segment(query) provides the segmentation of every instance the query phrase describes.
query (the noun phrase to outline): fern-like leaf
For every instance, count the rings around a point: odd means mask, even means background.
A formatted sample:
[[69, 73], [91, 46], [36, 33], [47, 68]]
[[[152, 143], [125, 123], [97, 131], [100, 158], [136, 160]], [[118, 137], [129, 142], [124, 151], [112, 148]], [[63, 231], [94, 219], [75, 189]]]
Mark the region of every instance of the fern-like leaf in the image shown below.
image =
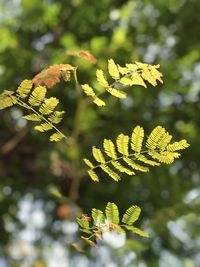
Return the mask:
[[39, 115], [35, 114], [31, 114], [29, 115], [24, 116], [21, 118], [23, 118], [30, 121], [37, 121], [37, 122], [41, 121], [41, 117]]
[[125, 228], [130, 231], [134, 233], [139, 235], [139, 236], [148, 238], [149, 236], [149, 234], [138, 228], [131, 225], [126, 225]]
[[88, 167], [93, 168], [95, 167], [90, 160], [89, 160], [85, 158], [83, 160]]
[[113, 180], [118, 181], [121, 179], [119, 175], [106, 165], [105, 164], [101, 164], [100, 167], [103, 171], [107, 173]]
[[134, 171], [127, 168], [123, 166], [120, 162], [116, 161], [112, 161], [111, 164], [118, 170], [123, 173], [126, 173], [128, 175], [135, 175], [135, 172]]
[[[152, 131], [146, 141], [143, 145], [144, 135], [144, 131], [142, 127], [136, 126], [133, 130], [131, 138], [127, 135], [119, 134], [116, 140], [116, 145], [109, 139], [104, 139], [103, 146], [104, 150], [93, 147], [93, 155], [98, 164], [89, 163], [85, 162], [89, 167], [91, 172], [89, 175], [96, 181], [99, 179], [96, 175], [96, 168], [100, 167], [100, 168], [116, 181], [120, 180], [119, 172], [124, 173], [128, 175], [136, 175], [135, 171], [145, 172], [149, 171], [148, 165], [153, 166], [158, 166], [162, 163], [167, 164], [173, 163], [175, 159], [180, 157], [180, 153], [175, 152], [181, 149], [187, 148], [189, 145], [186, 140], [181, 140], [181, 141], [170, 144], [172, 137], [163, 127], [159, 126], [155, 127]], [[109, 158], [107, 161], [102, 152], [104, 152]], [[131, 147], [129, 151], [129, 138], [130, 139]], [[140, 162], [143, 163], [141, 166]]]
[[149, 168], [143, 166], [136, 163], [131, 159], [127, 157], [123, 157], [123, 160], [131, 167], [135, 170], [137, 170], [143, 172], [148, 172], [149, 170]]
[[91, 96], [94, 97], [95, 96], [95, 92], [94, 91], [88, 84], [84, 84], [83, 86], [82, 84], [82, 88], [84, 92], [87, 96]]
[[96, 95], [93, 99], [93, 101], [96, 105], [101, 107], [106, 105], [104, 101], [98, 97]]
[[59, 101], [58, 99], [54, 97], [50, 97], [50, 98], [45, 100], [45, 101], [41, 106], [39, 110], [40, 113], [44, 115], [48, 115], [52, 113], [57, 105], [58, 105]]
[[117, 63], [117, 67], [120, 73], [120, 74], [125, 75], [129, 74], [130, 72], [130, 71], [127, 67], [123, 67], [118, 64]]
[[142, 162], [151, 166], [160, 166], [160, 163], [153, 160], [149, 160], [148, 158], [143, 155], [139, 154], [135, 154], [135, 156], [137, 160]]
[[49, 140], [53, 142], [57, 142], [64, 138], [63, 134], [62, 134], [58, 132], [53, 134], [52, 134], [49, 139]]
[[23, 99], [27, 97], [31, 90], [32, 86], [33, 85], [31, 80], [24, 80], [24, 82], [23, 80], [17, 89], [16, 92], [20, 97], [21, 98]]
[[157, 148], [162, 142], [164, 138], [165, 140], [165, 138], [167, 134], [164, 128], [160, 126], [158, 126], [153, 129], [153, 130], [150, 134], [148, 138], [146, 143], [146, 147], [153, 150]]
[[34, 129], [41, 132], [45, 132], [50, 130], [54, 127], [52, 125], [46, 122], [40, 125], [35, 126]]
[[159, 153], [155, 151], [149, 150], [148, 153], [153, 158], [158, 160], [159, 162], [167, 164], [170, 164], [174, 162], [175, 158], [179, 158], [180, 154], [175, 152], [165, 151], [163, 151]]
[[99, 182], [99, 178], [95, 172], [91, 169], [91, 170], [88, 171], [88, 173], [92, 180], [96, 182]]
[[167, 133], [166, 131], [162, 139], [158, 142], [157, 147], [158, 148], [162, 151], [163, 151], [165, 150], [167, 146], [170, 142], [172, 138], [172, 135], [169, 135], [168, 131]]
[[116, 142], [117, 144], [117, 148], [120, 153], [126, 156], [130, 155], [129, 154], [128, 148], [129, 140], [129, 136], [123, 134], [119, 134], [121, 135], [118, 135]]
[[14, 95], [13, 97], [13, 93], [15, 92], [5, 90], [0, 96], [0, 110], [2, 110], [8, 107], [10, 107], [14, 105], [15, 103], [16, 105], [16, 99]]
[[53, 112], [53, 114], [49, 117], [49, 121], [54, 124], [56, 124], [60, 123], [63, 118], [63, 114], [66, 112], [63, 111], [57, 111]]
[[144, 137], [144, 129], [141, 127], [140, 126], [136, 126], [133, 131], [132, 133], [131, 140], [131, 146], [132, 150], [138, 153], [140, 153], [142, 148], [142, 144]]
[[133, 80], [129, 78], [125, 77], [122, 77], [119, 81], [120, 83], [126, 86], [130, 86], [133, 85]]
[[110, 140], [104, 139], [103, 145], [104, 147], [105, 152], [108, 156], [109, 157], [113, 159], [116, 159], [117, 157], [117, 156], [114, 143], [109, 139]]
[[131, 76], [132, 84], [133, 85], [139, 85], [144, 87], [147, 88], [147, 86], [144, 81], [140, 75], [141, 74], [135, 73]]
[[83, 228], [86, 229], [90, 228], [89, 227], [89, 222], [86, 220], [85, 220], [82, 218], [77, 217], [76, 219], [78, 224]]
[[85, 94], [88, 96], [92, 97], [94, 103], [98, 106], [105, 106], [105, 102], [98, 97], [97, 96], [94, 91], [88, 84], [84, 84], [83, 86], [82, 84], [82, 88]]
[[109, 87], [109, 85], [104, 75], [103, 70], [99, 69], [96, 71], [97, 80], [101, 86], [105, 87]]
[[136, 62], [136, 65], [140, 68], [142, 73], [141, 76], [151, 84], [154, 86], [158, 85], [157, 84], [157, 80], [161, 82], [162, 83], [163, 83], [162, 78], [162, 74], [156, 69], [160, 68], [160, 66], [159, 64], [155, 65], [151, 65], [138, 62]]
[[106, 218], [108, 219], [109, 223], [119, 224], [119, 213], [117, 205], [114, 203], [108, 202], [108, 203], [105, 210]]
[[136, 221], [137, 221], [139, 217], [141, 212], [141, 208], [135, 205], [132, 205], [131, 207], [127, 209], [124, 215], [123, 214], [122, 222], [127, 225], [131, 225]]
[[31, 95], [30, 96], [28, 101], [31, 106], [40, 106], [46, 94], [46, 90], [47, 91], [45, 87], [43, 86], [39, 86], [35, 88], [34, 89]]
[[184, 149], [190, 146], [185, 139], [182, 140], [178, 142], [175, 142], [171, 144], [168, 145], [166, 149], [169, 151], [173, 152], [175, 151]]
[[114, 88], [110, 87], [109, 86], [106, 90], [112, 95], [118, 98], [123, 99], [127, 97], [126, 93]]
[[95, 225], [99, 225], [104, 223], [104, 215], [102, 211], [98, 209], [94, 208], [92, 210], [92, 217], [94, 221]]
[[[81, 238], [86, 241], [89, 245], [94, 246], [98, 243], [98, 239], [103, 242], [103, 233], [110, 231], [114, 231], [121, 234], [125, 234], [126, 230], [128, 230], [139, 235], [143, 237], [148, 237], [148, 234], [142, 230], [132, 225], [138, 218], [140, 214], [141, 210], [139, 207], [134, 205], [129, 208], [125, 213], [122, 220], [123, 224], [120, 224], [119, 212], [118, 208], [116, 204], [111, 202], [108, 202], [105, 209], [105, 215], [100, 209], [93, 208], [91, 213], [91, 217], [86, 214], [82, 214], [81, 217], [77, 217], [77, 222], [80, 226], [80, 230], [89, 236], [81, 237]], [[93, 242], [91, 243], [87, 241]]]
[[95, 147], [94, 146], [92, 151], [93, 155], [97, 162], [101, 163], [105, 163], [105, 159], [100, 149], [99, 149]]
[[109, 59], [108, 62], [108, 69], [109, 73], [114, 80], [118, 80], [120, 78], [120, 74], [118, 68], [113, 59]]

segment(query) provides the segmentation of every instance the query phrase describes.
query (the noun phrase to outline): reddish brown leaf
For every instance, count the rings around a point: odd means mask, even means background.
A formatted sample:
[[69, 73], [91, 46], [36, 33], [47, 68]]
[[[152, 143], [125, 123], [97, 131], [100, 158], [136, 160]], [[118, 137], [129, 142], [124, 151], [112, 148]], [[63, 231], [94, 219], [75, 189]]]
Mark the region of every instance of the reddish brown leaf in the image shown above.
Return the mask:
[[90, 217], [86, 214], [82, 214], [81, 216], [83, 220], [88, 222], [91, 221], [91, 217]]
[[63, 72], [67, 72], [74, 69], [74, 67], [69, 64], [55, 64], [46, 69], [43, 70], [35, 76], [33, 77], [32, 81], [36, 87], [37, 86], [43, 84], [45, 84], [47, 88], [51, 88], [52, 87], [56, 84], [60, 82], [60, 79]]
[[76, 51], [72, 50], [68, 50], [64, 53], [68, 56], [71, 56], [85, 58], [88, 62], [92, 64], [96, 64], [97, 60], [89, 51], [85, 50]]
[[79, 56], [82, 57], [86, 58], [91, 64], [96, 64], [97, 60], [90, 52], [85, 50], [81, 50], [79, 53]]

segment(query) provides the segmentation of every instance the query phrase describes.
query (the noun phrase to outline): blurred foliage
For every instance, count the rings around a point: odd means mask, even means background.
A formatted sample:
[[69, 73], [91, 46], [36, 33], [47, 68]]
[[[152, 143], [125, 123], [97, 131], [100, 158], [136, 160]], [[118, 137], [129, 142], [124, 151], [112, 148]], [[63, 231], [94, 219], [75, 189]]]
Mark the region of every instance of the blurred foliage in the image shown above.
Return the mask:
[[[199, 135], [200, 121], [199, 113], [200, 107], [200, 53], [199, 48], [200, 0], [169, 0], [165, 1], [135, 0], [104, 0], [100, 1], [78, 0], [31, 0], [0, 0], [0, 7], [0, 90], [14, 90], [22, 80], [31, 78], [47, 65], [66, 63], [79, 66], [79, 77], [83, 84], [95, 78], [94, 67], [84, 60], [69, 55], [68, 51], [89, 50], [97, 59], [97, 67], [105, 69], [107, 60], [111, 58], [123, 65], [134, 60], [160, 65], [164, 78], [164, 85], [155, 88], [151, 86], [147, 88], [135, 87], [130, 91], [128, 99], [119, 101], [109, 97], [108, 108], [99, 108], [94, 105], [84, 111], [81, 115], [79, 145], [76, 149], [69, 149], [62, 143], [57, 145], [48, 142], [48, 138], [35, 132], [20, 118], [21, 110], [14, 108], [0, 113], [0, 215], [0, 237], [2, 259], [6, 258], [8, 266], [50, 266], [47, 255], [54, 255], [52, 251], [62, 249], [64, 266], [78, 266], [81, 261], [83, 266], [106, 266], [113, 261], [118, 266], [180, 266], [191, 267], [200, 265], [199, 218], [200, 196]], [[131, 133], [132, 125], [141, 124], [147, 132], [157, 125], [162, 125], [177, 139], [187, 139], [191, 146], [175, 164], [169, 166], [152, 169], [150, 173], [125, 179], [117, 184], [106, 178], [97, 184], [86, 177], [82, 180], [79, 190], [79, 197], [76, 203], [63, 199], [57, 198], [51, 193], [50, 186], [57, 188], [64, 196], [68, 196], [73, 174], [70, 164], [77, 154], [82, 158], [89, 156], [92, 145], [99, 146], [104, 138], [116, 139], [118, 132]], [[87, 213], [94, 207], [103, 208], [108, 201], [115, 202], [123, 212], [132, 203], [139, 205], [143, 210], [141, 222], [151, 235], [149, 242], [132, 238], [123, 248], [101, 247], [83, 254], [68, 245], [76, 240], [76, 227], [71, 221], [82, 209]], [[63, 82], [49, 91], [50, 96], [58, 97], [67, 113], [61, 128], [71, 132], [76, 104], [73, 83], [69, 85]], [[38, 218], [45, 216], [45, 223], [38, 225]], [[34, 234], [34, 238], [29, 237], [31, 228]]]

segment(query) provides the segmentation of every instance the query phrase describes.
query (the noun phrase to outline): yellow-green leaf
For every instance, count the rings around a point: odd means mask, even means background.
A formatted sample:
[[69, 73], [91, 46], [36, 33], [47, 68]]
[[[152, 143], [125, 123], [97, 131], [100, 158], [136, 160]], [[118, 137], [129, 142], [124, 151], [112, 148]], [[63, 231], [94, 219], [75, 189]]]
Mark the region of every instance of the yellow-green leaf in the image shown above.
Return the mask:
[[21, 98], [23, 99], [26, 98], [29, 93], [30, 93], [32, 86], [33, 85], [31, 80], [24, 80], [24, 82], [23, 80], [16, 91], [17, 93], [20, 97]]
[[15, 96], [11, 95], [15, 92], [10, 91], [6, 91], [6, 89], [0, 96], [0, 110], [2, 110], [8, 107], [9, 107], [13, 106], [16, 102], [16, 100]]
[[128, 150], [129, 136], [122, 134], [118, 135], [116, 142], [117, 144], [118, 151], [122, 154], [126, 156], [128, 156], [129, 153]]
[[89, 170], [88, 173], [92, 180], [96, 182], [100, 181], [99, 180], [98, 176], [97, 175], [93, 170]]
[[122, 99], [127, 97], [126, 93], [124, 92], [111, 87], [108, 87], [106, 90], [112, 95], [118, 98], [121, 98]]
[[35, 114], [31, 114], [29, 115], [28, 115], [21, 117], [27, 120], [34, 121], [41, 121], [41, 120], [40, 116], [39, 116]]
[[120, 77], [119, 71], [116, 64], [115, 63], [113, 59], [109, 59], [108, 62], [108, 69], [109, 73], [113, 79], [118, 80]]
[[136, 163], [131, 159], [127, 157], [123, 157], [123, 160], [131, 167], [135, 170], [137, 170], [143, 172], [148, 172], [149, 170], [149, 168], [143, 166]]
[[46, 94], [46, 90], [47, 91], [45, 87], [43, 86], [39, 86], [35, 88], [34, 89], [31, 95], [30, 96], [28, 101], [30, 105], [35, 106], [40, 106]]
[[126, 229], [131, 231], [132, 232], [141, 236], [141, 237], [145, 237], [148, 238], [149, 236], [149, 234], [138, 228], [133, 226], [126, 225], [125, 227]]
[[133, 83], [133, 82], [130, 78], [124, 77], [123, 77], [118, 81], [124, 85], [129, 85], [130, 87]]
[[95, 96], [95, 92], [94, 91], [88, 84], [84, 84], [83, 86], [82, 84], [82, 88], [85, 94], [89, 96], [93, 96], [91, 97]]
[[105, 164], [101, 164], [100, 167], [103, 171], [107, 173], [110, 177], [116, 181], [119, 181], [121, 179], [119, 175], [106, 165]]
[[112, 161], [111, 163], [115, 168], [121, 172], [126, 173], [128, 175], [135, 175], [135, 172], [123, 166], [120, 162], [116, 161]]
[[63, 118], [63, 114], [66, 112], [63, 111], [57, 111], [53, 112], [53, 114], [49, 117], [49, 121], [54, 124], [56, 124], [60, 123]]
[[133, 130], [131, 138], [131, 147], [135, 152], [140, 153], [142, 148], [142, 144], [144, 137], [144, 129], [142, 127], [138, 126], [136, 126]]
[[98, 97], [96, 96], [93, 97], [93, 102], [98, 106], [105, 106], [106, 105], [105, 102]]
[[92, 152], [94, 157], [97, 162], [101, 163], [105, 163], [105, 160], [103, 155], [100, 149], [99, 149], [95, 147], [93, 147]]
[[63, 134], [59, 133], [55, 133], [51, 135], [49, 139], [49, 140], [53, 142], [57, 142], [64, 138]]
[[115, 146], [113, 142], [109, 139], [110, 140], [104, 139], [103, 145], [104, 147], [105, 152], [110, 158], [115, 159], [117, 158], [116, 152], [115, 150]]
[[54, 127], [50, 124], [46, 122], [42, 124], [34, 127], [34, 129], [38, 131], [43, 132], [47, 131], [53, 128]]
[[124, 75], [128, 74], [130, 71], [128, 68], [124, 67], [121, 67], [118, 63], [117, 65], [118, 69], [121, 74]]
[[173, 143], [168, 145], [166, 148], [168, 151], [173, 151], [171, 152], [184, 149], [190, 146], [184, 138], [183, 140], [176, 142]]
[[87, 166], [93, 169], [94, 167], [94, 166], [91, 161], [85, 158], [83, 160]]
[[99, 68], [96, 72], [97, 80], [101, 86], [105, 87], [109, 87], [109, 85], [105, 77], [104, 78], [104, 74], [102, 70], [100, 69]]
[[131, 77], [132, 85], [140, 85], [146, 88], [147, 88], [147, 87], [144, 81], [140, 75], [140, 73], [139, 75], [136, 71]]
[[50, 97], [50, 98], [45, 100], [45, 101], [41, 106], [39, 110], [39, 112], [45, 115], [48, 115], [52, 113], [57, 105], [58, 105], [59, 101], [58, 99], [54, 97]]

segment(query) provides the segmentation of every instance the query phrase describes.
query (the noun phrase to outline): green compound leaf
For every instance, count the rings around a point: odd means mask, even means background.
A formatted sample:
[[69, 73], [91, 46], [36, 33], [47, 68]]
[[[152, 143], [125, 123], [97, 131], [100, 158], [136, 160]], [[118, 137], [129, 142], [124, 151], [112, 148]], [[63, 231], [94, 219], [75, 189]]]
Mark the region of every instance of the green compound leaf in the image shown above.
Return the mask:
[[132, 232], [142, 237], [148, 237], [149, 235], [142, 230], [132, 225], [138, 218], [140, 214], [141, 209], [137, 206], [133, 205], [127, 210], [122, 220], [124, 224], [120, 224], [121, 219], [120, 219], [118, 206], [112, 202], [108, 202], [105, 209], [105, 215], [100, 209], [92, 208], [91, 215], [83, 214], [77, 218], [77, 222], [80, 227], [80, 231], [86, 233], [86, 236], [80, 237], [87, 242], [91, 246], [98, 244], [98, 241], [104, 242], [104, 233], [109, 232], [116, 232], [125, 235], [127, 230]]
[[[163, 127], [159, 126], [155, 127], [150, 134], [145, 143], [144, 140], [144, 130], [141, 126], [137, 126], [133, 129], [131, 137], [123, 134], [119, 134], [116, 140], [116, 145], [109, 139], [104, 139], [103, 144], [103, 149], [93, 147], [93, 156], [99, 164], [94, 164], [90, 161], [85, 158], [85, 162], [91, 170], [87, 172], [93, 180], [98, 181], [100, 180], [96, 173], [98, 167], [116, 181], [119, 181], [121, 178], [119, 173], [123, 173], [129, 175], [136, 175], [138, 171], [143, 172], [149, 172], [149, 166], [158, 166], [162, 163], [167, 164], [173, 163], [175, 159], [180, 157], [180, 153], [177, 153], [176, 151], [187, 148], [189, 145], [186, 140], [182, 140], [178, 142], [170, 143], [172, 137]], [[108, 157], [109, 159], [105, 158]]]

